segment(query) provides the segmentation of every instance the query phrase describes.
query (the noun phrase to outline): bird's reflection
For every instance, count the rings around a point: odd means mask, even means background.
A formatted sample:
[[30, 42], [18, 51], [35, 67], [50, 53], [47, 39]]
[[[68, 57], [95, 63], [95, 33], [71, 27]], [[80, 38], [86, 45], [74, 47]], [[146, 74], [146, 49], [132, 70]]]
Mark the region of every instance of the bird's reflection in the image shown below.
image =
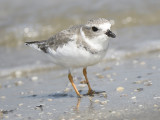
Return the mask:
[[81, 98], [79, 98], [77, 99], [76, 110], [79, 111], [80, 101], [81, 103]]
[[92, 96], [84, 94], [82, 98], [77, 98], [76, 107], [75, 105], [75, 109], [78, 113], [80, 107], [81, 99], [82, 101], [83, 97], [87, 97], [89, 100], [89, 108], [88, 106], [89, 110], [94, 110], [93, 104], [94, 106], [94, 100], [93, 102], [94, 95], [98, 95], [100, 97], [106, 98], [107, 100], [107, 96], [106, 92], [102, 91], [98, 91], [100, 92], [94, 92], [94, 94]]

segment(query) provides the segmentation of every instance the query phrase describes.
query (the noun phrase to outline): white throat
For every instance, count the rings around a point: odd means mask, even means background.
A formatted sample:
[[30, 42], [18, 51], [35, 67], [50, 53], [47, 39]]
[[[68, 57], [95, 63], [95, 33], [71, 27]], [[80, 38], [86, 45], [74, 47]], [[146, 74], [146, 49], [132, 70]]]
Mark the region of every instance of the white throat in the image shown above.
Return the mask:
[[104, 34], [100, 35], [102, 36], [97, 36], [96, 38], [90, 39], [86, 37], [82, 29], [83, 28], [80, 28], [80, 32], [83, 39], [86, 43], [94, 49], [98, 50], [102, 50], [106, 48], [107, 48], [108, 44], [107, 36]]

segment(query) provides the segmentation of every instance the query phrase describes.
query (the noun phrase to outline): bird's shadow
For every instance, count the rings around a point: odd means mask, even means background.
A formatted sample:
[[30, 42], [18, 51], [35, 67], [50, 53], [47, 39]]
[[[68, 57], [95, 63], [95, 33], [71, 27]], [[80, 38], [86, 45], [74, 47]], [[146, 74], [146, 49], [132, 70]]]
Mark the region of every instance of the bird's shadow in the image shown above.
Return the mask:
[[61, 98], [74, 97], [74, 95], [66, 93], [55, 93], [51, 94], [38, 94], [40, 95], [36, 94], [31, 95], [27, 96], [23, 96], [22, 98], [55, 98], [56, 99]]
[[[70, 98], [77, 97], [77, 95], [73, 92], [67, 92], [69, 93], [62, 92], [58, 92], [58, 93], [44, 94], [38, 94], [40, 95], [36, 94], [31, 95], [27, 96], [20, 97], [23, 98], [52, 98], [56, 99], [63, 98]], [[91, 95], [89, 95], [86, 93], [88, 92], [84, 90], [84, 91], [81, 90], [79, 91], [82, 96], [88, 96], [92, 96], [92, 97], [96, 95], [100, 95], [102, 93], [107, 93], [104, 91], [93, 91], [95, 92]]]

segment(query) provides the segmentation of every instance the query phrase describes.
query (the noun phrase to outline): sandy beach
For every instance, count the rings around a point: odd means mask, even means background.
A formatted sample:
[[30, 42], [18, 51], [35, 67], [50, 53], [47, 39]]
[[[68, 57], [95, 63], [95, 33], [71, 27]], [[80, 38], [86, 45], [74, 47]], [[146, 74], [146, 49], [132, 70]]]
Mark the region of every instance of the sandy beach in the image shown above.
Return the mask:
[[[97, 1], [90, 0], [86, 2], [69, 0], [63, 3], [60, 1], [52, 1], [48, 0], [39, 4], [38, 0], [33, 1], [15, 0], [15, 2], [11, 4], [9, 0], [4, 1], [0, 0], [0, 6], [1, 10], [0, 15], [1, 20], [0, 25], [0, 103], [0, 120], [84, 120], [152, 120], [150, 119], [159, 120], [160, 115], [160, 94], [159, 90], [160, 82], [160, 33], [160, 21], [159, 8], [160, 2], [150, 0], [146, 2], [137, 0], [133, 1], [122, 0], [121, 3], [115, 5], [116, 0], [111, 1], [107, 0]], [[73, 70], [74, 81], [80, 92], [84, 97], [80, 98], [77, 97], [67, 77], [68, 71], [53, 64], [51, 59], [43, 54], [24, 45], [24, 42], [30, 40], [30, 41], [47, 39], [52, 35], [68, 27], [73, 24], [80, 24], [94, 17], [102, 17], [109, 18], [113, 25], [113, 30], [117, 36], [116, 40], [110, 39], [110, 46], [104, 60], [94, 66], [88, 67], [88, 77], [92, 88], [98, 93], [93, 96], [84, 95], [87, 93], [87, 85], [83, 83], [84, 79], [81, 68]], [[88, 5], [93, 5], [89, 9]], [[38, 6], [34, 7], [35, 3]]]

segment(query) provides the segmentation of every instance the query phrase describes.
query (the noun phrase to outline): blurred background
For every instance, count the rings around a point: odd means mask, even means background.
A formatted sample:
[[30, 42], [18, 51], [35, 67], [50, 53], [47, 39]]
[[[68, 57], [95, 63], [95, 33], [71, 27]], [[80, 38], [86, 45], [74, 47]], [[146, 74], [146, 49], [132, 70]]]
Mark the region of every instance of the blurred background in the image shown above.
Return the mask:
[[15, 1], [7, 0], [0, 0], [0, 71], [0, 75], [8, 75], [16, 69], [23, 69], [27, 66], [32, 66], [36, 64], [48, 63], [45, 58], [40, 55], [35, 56], [35, 52], [31, 48], [27, 48], [24, 44], [25, 41], [31, 41], [48, 39], [49, 37], [62, 30], [67, 28], [72, 25], [77, 24], [83, 24], [89, 19], [101, 17], [106, 18], [111, 21], [113, 25], [112, 30], [117, 34], [117, 38], [111, 41], [110, 49], [108, 55], [108, 59], [120, 59], [121, 56], [130, 55], [140, 53], [147, 53], [148, 50], [155, 50], [159, 49], [160, 32], [160, 1], [156, 0], [133, 0], [103, 0], [99, 1], [95, 0], [80, 0], [82, 1], [68, 0], [63, 1], [51, 0], [40, 1], [38, 0], [13, 0]]
[[[142, 1], [137, 0], [131, 1], [133, 0], [119, 0], [121, 1], [113, 0], [104, 0], [98, 1], [94, 0], [80, 1], [68, 0], [64, 1], [48, 0], [45, 1], [33, 0], [24, 1], [26, 0], [16, 0], [12, 1], [8, 0], [0, 0], [0, 35], [1, 37], [0, 42], [0, 46], [11, 47], [23, 46], [24, 41], [31, 40], [41, 40], [46, 39], [55, 33], [68, 27], [71, 25], [85, 23], [88, 19], [94, 18], [103, 17], [114, 21], [112, 22], [116, 24], [113, 27], [117, 30], [126, 28], [130, 27], [130, 28], [143, 26], [144, 27], [148, 26], [148, 29], [152, 29], [153, 32], [152, 26], [159, 25], [160, 20], [160, 16], [159, 14], [160, 10], [159, 5], [160, 5], [160, 1], [156, 0], [152, 1], [153, 0], [140, 0]], [[133, 33], [134, 38], [144, 33], [140, 33], [137, 35]], [[130, 33], [125, 33], [128, 34]]]
[[1, 76], [10, 74], [18, 69], [31, 69], [30, 66], [40, 65], [48, 63], [48, 61], [36, 51], [36, 52], [32, 49], [25, 46], [24, 43], [26, 41], [31, 41], [48, 39], [49, 37], [62, 30], [67, 28], [72, 25], [77, 24], [84, 24], [87, 20], [100, 17], [107, 18], [113, 24], [112, 29], [117, 35], [117, 39], [112, 39], [110, 43], [111, 43], [110, 48], [108, 52], [108, 59], [121, 59], [122, 56], [130, 56], [141, 53], [146, 53], [153, 50], [159, 50], [160, 46], [160, 33], [159, 35], [160, 27], [160, 1], [158, 0], [106, 0], [80, 0], [82, 1], [68, 0], [63, 1], [51, 0], [40, 1], [38, 0], [13, 0], [15, 1], [7, 0], [0, 0], [0, 72]]
[[[111, 120], [120, 119], [133, 119], [140, 118], [146, 120], [155, 119], [159, 119], [159, 115], [160, 105], [159, 101], [160, 95], [159, 90], [160, 52], [160, 0], [62, 0], [0, 0], [0, 118], [6, 118], [16, 119], [20, 118], [33, 119], [59, 119], [68, 118], [69, 120], [68, 114], [73, 117], [81, 119], [105, 119], [111, 117]], [[75, 92], [67, 79], [67, 71], [60, 68], [53, 64], [51, 60], [42, 53], [24, 45], [24, 42], [31, 41], [43, 40], [47, 39], [56, 33], [73, 25], [78, 24], [84, 24], [90, 19], [100, 17], [105, 18], [111, 21], [112, 25], [112, 31], [118, 36], [114, 39], [110, 39], [110, 45], [105, 59], [99, 64], [88, 68], [88, 76], [91, 84], [94, 90], [99, 90], [106, 91], [108, 97], [102, 95], [98, 96], [95, 95], [92, 99], [87, 96], [81, 100], [80, 109], [78, 112], [74, 109], [76, 105], [79, 106]], [[87, 94], [87, 87], [80, 82], [83, 80], [82, 74], [82, 70], [78, 69], [77, 75], [75, 75], [74, 80], [79, 90]]]

